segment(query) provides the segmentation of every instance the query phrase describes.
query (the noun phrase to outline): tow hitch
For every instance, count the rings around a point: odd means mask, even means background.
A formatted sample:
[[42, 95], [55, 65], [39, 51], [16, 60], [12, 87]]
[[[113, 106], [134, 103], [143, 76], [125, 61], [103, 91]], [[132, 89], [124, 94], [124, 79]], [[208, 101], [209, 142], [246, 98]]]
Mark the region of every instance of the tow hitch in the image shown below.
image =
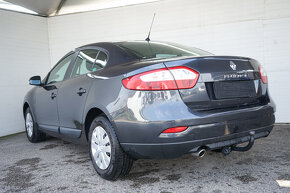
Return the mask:
[[248, 151], [252, 147], [254, 143], [254, 139], [255, 131], [250, 131], [249, 136], [250, 134], [250, 138], [249, 141], [247, 145], [243, 147], [238, 147], [235, 145], [231, 146], [227, 146], [223, 147], [221, 151], [223, 155], [227, 155], [231, 153], [231, 151]]

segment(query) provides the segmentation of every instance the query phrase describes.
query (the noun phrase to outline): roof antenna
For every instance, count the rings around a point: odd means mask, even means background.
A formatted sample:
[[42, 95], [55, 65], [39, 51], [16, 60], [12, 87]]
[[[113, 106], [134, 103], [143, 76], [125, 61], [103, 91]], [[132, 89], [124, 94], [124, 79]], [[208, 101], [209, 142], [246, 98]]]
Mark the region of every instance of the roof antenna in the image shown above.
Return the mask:
[[148, 36], [145, 40], [149, 42], [150, 40], [150, 36], [151, 30], [155, 17], [155, 12], [154, 14], [150, 28]]

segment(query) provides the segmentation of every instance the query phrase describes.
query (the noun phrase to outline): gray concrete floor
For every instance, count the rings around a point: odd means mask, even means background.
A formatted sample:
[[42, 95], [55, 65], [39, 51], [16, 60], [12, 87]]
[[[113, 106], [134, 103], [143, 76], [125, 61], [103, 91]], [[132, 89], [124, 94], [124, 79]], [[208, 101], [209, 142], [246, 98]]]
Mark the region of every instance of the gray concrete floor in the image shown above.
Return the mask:
[[30, 192], [164, 192], [212, 192], [216, 193], [223, 192], [290, 192], [290, 188], [280, 187], [276, 180], [290, 180], [290, 125], [277, 125], [269, 137], [257, 140], [253, 148], [249, 151], [244, 153], [238, 152], [234, 152], [226, 157], [219, 153], [209, 152], [204, 158], [197, 158], [187, 155], [177, 159], [167, 160], [140, 160], [136, 161], [129, 175], [115, 182], [111, 182], [101, 179], [94, 170], [89, 157], [87, 147], [68, 143], [58, 139], [51, 138], [42, 143], [32, 144], [27, 141], [25, 134], [21, 134], [14, 136], [5, 138], [0, 140], [0, 192], [9, 192], [13, 191]]

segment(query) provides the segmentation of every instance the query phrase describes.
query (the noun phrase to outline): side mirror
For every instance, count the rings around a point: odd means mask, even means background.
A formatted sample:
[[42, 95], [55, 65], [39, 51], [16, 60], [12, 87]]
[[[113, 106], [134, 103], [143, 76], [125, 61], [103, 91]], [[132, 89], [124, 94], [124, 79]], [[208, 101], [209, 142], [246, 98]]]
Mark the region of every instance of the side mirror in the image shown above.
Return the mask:
[[42, 85], [41, 81], [41, 77], [39, 76], [34, 76], [29, 79], [29, 83], [30, 85], [41, 86]]

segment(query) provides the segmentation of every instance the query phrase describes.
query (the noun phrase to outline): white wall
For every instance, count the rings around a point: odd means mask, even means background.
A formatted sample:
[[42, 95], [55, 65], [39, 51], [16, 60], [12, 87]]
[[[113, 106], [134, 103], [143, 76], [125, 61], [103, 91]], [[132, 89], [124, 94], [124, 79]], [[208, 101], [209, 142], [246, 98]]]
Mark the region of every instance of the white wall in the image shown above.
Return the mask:
[[50, 69], [50, 59], [48, 46], [48, 42], [47, 19], [40, 17], [18, 13], [0, 10], [0, 88], [1, 94], [0, 107], [0, 136], [3, 136], [22, 131], [24, 131], [24, 124], [22, 112], [22, 105], [25, 93], [32, 87], [28, 85], [28, 80], [31, 76], [39, 74], [40, 75], [44, 75]]
[[38, 75], [44, 76], [53, 65], [66, 53], [76, 47], [93, 42], [124, 40], [138, 40], [146, 38], [154, 11], [156, 16], [151, 39], [177, 42], [201, 48], [217, 54], [250, 56], [257, 59], [268, 69], [270, 91], [272, 96], [277, 104], [277, 122], [290, 122], [289, 102], [290, 92], [290, 0], [284, 0], [165, 0], [157, 2], [89, 12], [46, 18], [0, 10], [0, 87], [1, 91], [0, 110], [0, 136], [11, 134], [24, 130], [24, 124], [22, 114], [22, 103], [25, 93], [32, 87], [28, 85], [29, 76]]
[[128, 40], [145, 39], [154, 11], [157, 15], [153, 27], [151, 39], [177, 42], [201, 48], [212, 52], [216, 54], [249, 56], [259, 60], [268, 70], [270, 90], [272, 96], [277, 104], [277, 122], [290, 122], [289, 102], [290, 96], [290, 54], [290, 0], [284, 0], [184, 0], [166, 0], [157, 2], [139, 5], [116, 8], [76, 14], [53, 17], [48, 19], [49, 41], [52, 67], [62, 55], [74, 48], [85, 44], [102, 41]]

